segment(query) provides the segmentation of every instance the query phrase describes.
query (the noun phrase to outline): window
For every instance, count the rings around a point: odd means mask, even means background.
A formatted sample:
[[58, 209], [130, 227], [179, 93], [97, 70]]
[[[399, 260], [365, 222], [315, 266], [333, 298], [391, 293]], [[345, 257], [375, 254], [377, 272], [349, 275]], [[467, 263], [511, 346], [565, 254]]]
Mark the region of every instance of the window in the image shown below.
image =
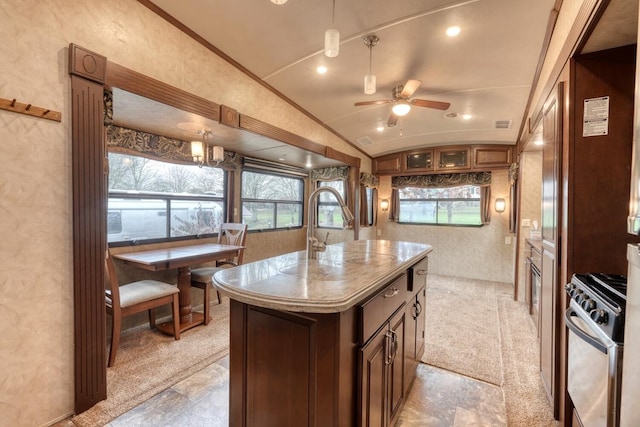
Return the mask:
[[147, 243], [172, 239], [215, 234], [225, 217], [225, 175], [223, 170], [216, 168], [199, 168], [195, 165], [181, 165], [147, 159], [142, 157], [117, 153], [109, 153], [109, 194], [107, 218], [107, 237], [109, 243], [139, 242], [143, 240]]
[[362, 225], [367, 226], [372, 226], [374, 223], [374, 202], [373, 198], [374, 194], [374, 188], [365, 187], [365, 200], [361, 201], [366, 203], [366, 219]]
[[461, 225], [478, 226], [482, 225], [481, 214], [481, 198], [480, 186], [467, 185], [455, 187], [435, 188], [405, 187], [399, 190], [399, 223], [451, 225]]
[[248, 230], [283, 229], [297, 227], [302, 227], [304, 188], [304, 182], [302, 178], [288, 176], [277, 174], [245, 170], [242, 174], [242, 197], [241, 204], [243, 220], [248, 226]]
[[[342, 229], [344, 227], [342, 213], [340, 206], [337, 199], [332, 193], [327, 192], [323, 192], [318, 195], [317, 212], [317, 226], [327, 228], [338, 228]], [[331, 187], [337, 190], [346, 204], [346, 198], [345, 181], [318, 181], [318, 187]]]

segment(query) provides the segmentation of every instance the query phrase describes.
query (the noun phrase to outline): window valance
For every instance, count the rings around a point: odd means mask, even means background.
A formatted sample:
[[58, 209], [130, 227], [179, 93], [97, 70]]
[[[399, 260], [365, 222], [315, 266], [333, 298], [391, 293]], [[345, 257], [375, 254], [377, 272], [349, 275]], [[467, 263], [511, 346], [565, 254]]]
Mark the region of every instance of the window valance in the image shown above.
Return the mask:
[[393, 176], [391, 182], [392, 188], [417, 187], [447, 187], [467, 185], [486, 186], [491, 185], [491, 172], [470, 172], [466, 173], [459, 173], [441, 174], [427, 175], [405, 176]]
[[[175, 139], [113, 125], [106, 125], [107, 143], [107, 149], [111, 151], [146, 157], [164, 161], [187, 164], [193, 162], [191, 154], [191, 150], [190, 143]], [[224, 155], [224, 160], [216, 166], [225, 169], [235, 169], [240, 166], [241, 162], [240, 156], [236, 153], [225, 150]]]
[[336, 166], [318, 169], [311, 170], [311, 177], [312, 181], [327, 181], [348, 180], [349, 176], [349, 166]]
[[379, 177], [365, 172], [361, 172], [363, 173], [360, 173], [360, 185], [370, 188], [377, 188], [379, 185]]

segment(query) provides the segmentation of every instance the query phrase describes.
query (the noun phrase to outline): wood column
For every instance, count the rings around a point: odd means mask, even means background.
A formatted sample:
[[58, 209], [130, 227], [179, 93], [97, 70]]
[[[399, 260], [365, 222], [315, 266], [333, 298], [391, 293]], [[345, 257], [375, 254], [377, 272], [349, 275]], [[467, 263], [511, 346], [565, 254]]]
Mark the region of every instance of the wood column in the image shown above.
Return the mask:
[[83, 412], [107, 397], [106, 372], [106, 332], [104, 261], [106, 245], [106, 202], [107, 204], [104, 130], [103, 123], [103, 96], [106, 67], [106, 58], [72, 44], [69, 47], [69, 72], [71, 76], [72, 122], [73, 240], [74, 290], [74, 349], [75, 383], [74, 408], [76, 414]]

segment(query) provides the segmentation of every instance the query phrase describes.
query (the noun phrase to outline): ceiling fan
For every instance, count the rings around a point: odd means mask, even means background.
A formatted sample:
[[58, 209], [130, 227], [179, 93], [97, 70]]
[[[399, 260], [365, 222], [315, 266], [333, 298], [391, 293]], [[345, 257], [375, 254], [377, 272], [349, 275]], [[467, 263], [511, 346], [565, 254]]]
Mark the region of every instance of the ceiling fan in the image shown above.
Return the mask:
[[419, 87], [423, 83], [419, 80], [410, 79], [403, 85], [396, 86], [392, 91], [392, 98], [384, 100], [355, 102], [354, 106], [377, 105], [389, 103], [393, 103], [392, 111], [387, 122], [388, 127], [396, 126], [400, 116], [406, 115], [410, 110], [412, 105], [443, 110], [447, 110], [451, 103], [420, 99], [410, 99], [413, 94]]

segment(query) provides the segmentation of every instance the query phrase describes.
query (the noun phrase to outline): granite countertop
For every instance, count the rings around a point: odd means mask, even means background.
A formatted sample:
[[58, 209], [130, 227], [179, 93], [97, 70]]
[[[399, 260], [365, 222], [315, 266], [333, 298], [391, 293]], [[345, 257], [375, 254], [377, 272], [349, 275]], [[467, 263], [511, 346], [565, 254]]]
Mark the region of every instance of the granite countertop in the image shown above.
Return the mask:
[[323, 313], [332, 313], [346, 311], [430, 253], [432, 249], [431, 245], [409, 242], [378, 240], [356, 240], [327, 246], [327, 251], [317, 253], [317, 259], [306, 259], [306, 251], [294, 252], [220, 271], [214, 275], [214, 281], [219, 291], [230, 298], [247, 304], [284, 311]]

